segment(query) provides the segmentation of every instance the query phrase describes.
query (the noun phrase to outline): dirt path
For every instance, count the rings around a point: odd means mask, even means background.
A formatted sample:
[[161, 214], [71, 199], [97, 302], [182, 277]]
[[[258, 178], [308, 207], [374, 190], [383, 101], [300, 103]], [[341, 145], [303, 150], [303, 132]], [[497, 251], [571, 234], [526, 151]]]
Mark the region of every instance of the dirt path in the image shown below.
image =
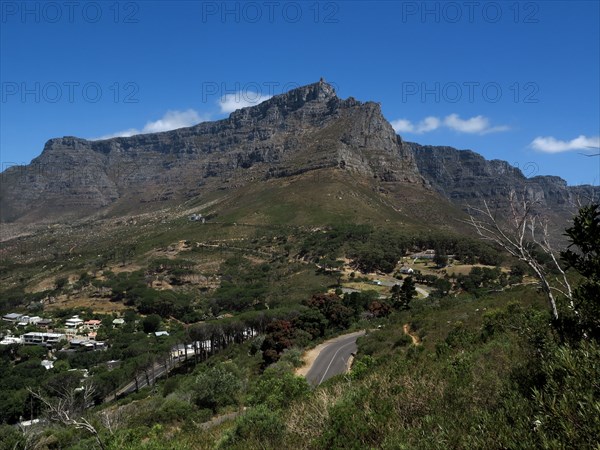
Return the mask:
[[410, 332], [410, 325], [407, 323], [403, 325], [403, 332], [411, 338], [414, 345], [420, 345], [420, 341], [419, 337], [415, 334]]

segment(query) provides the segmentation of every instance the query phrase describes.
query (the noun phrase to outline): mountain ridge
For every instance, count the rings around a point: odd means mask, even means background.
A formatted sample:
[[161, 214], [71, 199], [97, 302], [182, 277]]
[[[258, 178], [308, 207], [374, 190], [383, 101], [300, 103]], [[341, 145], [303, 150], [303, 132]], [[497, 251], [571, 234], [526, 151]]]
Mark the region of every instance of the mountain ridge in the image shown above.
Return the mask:
[[39, 156], [28, 165], [9, 168], [0, 175], [0, 221], [28, 223], [65, 221], [106, 211], [134, 212], [140, 208], [180, 202], [211, 192], [235, 189], [250, 183], [299, 175], [315, 170], [330, 169], [350, 171], [373, 183], [375, 190], [378, 183], [408, 184], [436, 192], [462, 209], [467, 201], [476, 202], [485, 199], [501, 200], [509, 189], [521, 189], [533, 199], [541, 201], [545, 209], [558, 209], [562, 220], [567, 217], [567, 208], [581, 196], [599, 196], [600, 188], [589, 186], [571, 187], [562, 178], [550, 176], [525, 177], [521, 170], [502, 160], [487, 160], [477, 153], [445, 146], [426, 146], [403, 140], [384, 117], [379, 103], [358, 101], [352, 97], [340, 99], [331, 85], [322, 80], [273, 97], [259, 104], [233, 111], [228, 118], [169, 131], [99, 140], [88, 140], [72, 136], [50, 139]]

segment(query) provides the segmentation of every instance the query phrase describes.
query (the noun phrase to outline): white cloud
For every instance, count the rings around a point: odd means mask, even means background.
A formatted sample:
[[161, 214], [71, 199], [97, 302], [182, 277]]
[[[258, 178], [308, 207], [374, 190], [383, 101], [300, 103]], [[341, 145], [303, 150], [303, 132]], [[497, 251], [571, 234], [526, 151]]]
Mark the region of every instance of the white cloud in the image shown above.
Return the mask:
[[453, 130], [461, 133], [478, 134], [485, 134], [493, 132], [505, 131], [509, 129], [507, 126], [498, 126], [492, 127], [488, 118], [480, 115], [467, 119], [463, 120], [456, 114], [449, 114], [444, 120], [444, 125]]
[[440, 127], [441, 121], [435, 117], [431, 116], [425, 118], [416, 125], [407, 120], [403, 119], [396, 120], [391, 122], [392, 126], [396, 132], [400, 132], [420, 134], [427, 132], [432, 131]]
[[230, 113], [238, 109], [258, 104], [271, 98], [271, 96], [262, 95], [262, 94], [250, 91], [240, 91], [235, 93], [223, 95], [217, 102], [220, 108], [220, 113]]
[[456, 114], [451, 114], [442, 119], [434, 116], [430, 116], [415, 124], [405, 119], [396, 120], [391, 122], [392, 126], [396, 132], [420, 134], [432, 131], [444, 127], [461, 133], [476, 134], [486, 134], [494, 132], [506, 131], [510, 128], [507, 126], [491, 126], [489, 119], [480, 115], [467, 119], [462, 119]]
[[600, 147], [600, 136], [592, 137], [588, 137], [581, 135], [569, 141], [565, 141], [559, 140], [553, 137], [537, 137], [531, 142], [530, 147], [541, 152], [552, 153], [557, 153], [574, 150], [590, 150], [590, 147], [595, 148]]
[[163, 117], [155, 121], [147, 122], [141, 130], [135, 128], [131, 128], [93, 139], [94, 140], [110, 139], [116, 137], [127, 137], [139, 134], [162, 132], [180, 128], [192, 126], [209, 119], [208, 115], [202, 116], [192, 109], [189, 109], [184, 111], [170, 110], [165, 113]]

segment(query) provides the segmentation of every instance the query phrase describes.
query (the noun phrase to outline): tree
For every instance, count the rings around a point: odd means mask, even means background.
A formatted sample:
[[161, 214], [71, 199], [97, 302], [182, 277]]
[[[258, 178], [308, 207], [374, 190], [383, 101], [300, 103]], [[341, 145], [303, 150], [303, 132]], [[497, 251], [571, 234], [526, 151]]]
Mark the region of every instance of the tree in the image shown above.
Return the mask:
[[306, 302], [307, 306], [319, 310], [325, 317], [331, 326], [337, 327], [343, 329], [347, 328], [349, 326], [354, 315], [354, 310], [344, 305], [341, 298], [335, 294], [315, 294], [311, 299]]
[[221, 363], [199, 374], [194, 385], [194, 398], [197, 405], [202, 408], [210, 408], [215, 414], [219, 407], [236, 404], [242, 387], [242, 382], [232, 363]]
[[55, 288], [57, 291], [63, 289], [68, 283], [68, 279], [65, 277], [60, 277], [55, 280]]
[[160, 316], [156, 314], [151, 314], [143, 319], [142, 326], [143, 324], [143, 329], [145, 333], [152, 333], [158, 331], [160, 327], [162, 321]]
[[308, 308], [301, 313], [294, 321], [294, 325], [299, 329], [303, 330], [309, 333], [313, 339], [324, 335], [328, 325], [328, 321], [325, 317], [318, 309]]
[[[469, 206], [469, 219], [465, 222], [474, 227], [480, 237], [496, 244], [513, 256], [527, 264], [532, 270], [540, 282], [541, 287], [548, 300], [550, 310], [554, 321], [558, 323], [559, 315], [556, 298], [556, 294], [561, 294], [569, 301], [571, 309], [573, 296], [572, 290], [565, 272], [558, 262], [549, 240], [547, 221], [535, 212], [536, 202], [527, 198], [526, 193], [519, 195], [513, 190], [509, 194], [509, 214], [503, 214], [493, 210], [484, 199], [482, 208]], [[553, 280], [547, 266], [540, 261], [538, 254], [540, 250], [548, 257], [554, 269], [560, 276]], [[501, 220], [502, 216], [507, 216], [507, 221]]]
[[86, 382], [80, 387], [64, 387], [57, 389], [55, 397], [50, 397], [43, 394], [38, 390], [27, 389], [31, 395], [42, 403], [45, 407], [48, 420], [56, 422], [68, 427], [73, 427], [77, 429], [82, 429], [93, 435], [102, 450], [106, 448], [97, 429], [84, 417], [85, 410], [93, 405], [93, 401], [96, 391], [94, 384], [91, 382]]
[[369, 312], [376, 318], [380, 317], [384, 317], [389, 315], [391, 307], [384, 301], [374, 300], [368, 307]]
[[267, 326], [267, 334], [261, 346], [261, 350], [263, 351], [263, 360], [265, 365], [266, 365], [276, 362], [279, 358], [281, 353], [292, 345], [294, 334], [294, 328], [291, 322], [284, 320], [275, 320]]
[[435, 290], [434, 295], [438, 297], [443, 297], [447, 296], [452, 288], [452, 283], [448, 280], [444, 278], [437, 278], [433, 285], [434, 285]]
[[444, 250], [442, 249], [436, 249], [433, 261], [436, 265], [438, 268], [442, 268], [446, 266], [448, 263], [448, 257]]
[[412, 277], [408, 276], [404, 280], [402, 285], [392, 294], [392, 300], [395, 308], [402, 310], [410, 309], [410, 303], [417, 294], [415, 284]]
[[573, 325], [573, 329], [564, 331], [576, 337], [600, 340], [600, 205], [593, 204], [581, 208], [573, 221], [573, 226], [566, 229], [566, 234], [571, 242], [566, 251], [562, 252], [561, 256], [568, 266], [576, 270], [584, 279], [573, 292], [573, 306], [572, 313], [566, 321]]
[[249, 397], [249, 402], [254, 405], [263, 404], [272, 410], [285, 408], [296, 399], [306, 397], [310, 391], [309, 385], [304, 377], [300, 377], [288, 372], [283, 372], [270, 368], [263, 373], [252, 388]]

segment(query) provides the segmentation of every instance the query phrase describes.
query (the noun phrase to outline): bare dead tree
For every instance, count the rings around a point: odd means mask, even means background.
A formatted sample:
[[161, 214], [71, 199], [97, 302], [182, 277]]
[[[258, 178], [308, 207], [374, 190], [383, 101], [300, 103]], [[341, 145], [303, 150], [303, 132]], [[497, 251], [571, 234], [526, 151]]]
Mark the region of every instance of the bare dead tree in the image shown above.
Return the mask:
[[115, 407], [117, 408], [105, 409], [99, 413], [100, 420], [102, 424], [108, 431], [112, 436], [117, 429], [121, 428], [126, 421], [126, 418], [124, 413], [123, 408], [119, 407]]
[[97, 429], [83, 416], [86, 409], [93, 404], [93, 398], [96, 392], [96, 388], [92, 382], [85, 382], [81, 388], [61, 388], [56, 390], [57, 397], [49, 397], [41, 393], [41, 391], [27, 387], [28, 392], [45, 406], [47, 416], [50, 421], [60, 423], [68, 427], [73, 427], [77, 429], [82, 429], [93, 435], [101, 449], [106, 449]]
[[[573, 292], [565, 272], [560, 265], [550, 243], [547, 220], [537, 214], [535, 210], [535, 201], [527, 199], [526, 194], [518, 195], [514, 190], [509, 193], [509, 215], [503, 218], [498, 217], [499, 211], [491, 209], [485, 199], [482, 207], [468, 206], [469, 212], [469, 219], [465, 221], [473, 227], [482, 239], [493, 242], [513, 256], [526, 263], [533, 271], [540, 282], [542, 290], [547, 297], [553, 318], [557, 320], [559, 316], [556, 299], [556, 294], [562, 294], [569, 302], [569, 306], [573, 309]], [[553, 279], [544, 265], [539, 262], [534, 253], [535, 248], [540, 249], [550, 257], [559, 275]]]

